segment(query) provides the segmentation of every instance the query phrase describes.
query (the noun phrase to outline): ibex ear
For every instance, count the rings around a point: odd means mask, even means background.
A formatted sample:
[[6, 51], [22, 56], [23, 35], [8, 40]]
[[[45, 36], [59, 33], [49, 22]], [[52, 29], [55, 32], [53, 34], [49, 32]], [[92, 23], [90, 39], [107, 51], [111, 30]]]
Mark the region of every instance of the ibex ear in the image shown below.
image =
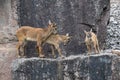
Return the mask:
[[92, 32], [92, 28], [91, 27], [90, 32]]
[[53, 24], [56, 26], [56, 23]]
[[87, 32], [88, 31], [84, 30], [84, 33], [87, 34]]
[[51, 21], [49, 19], [49, 24], [51, 24]]
[[69, 33], [67, 33], [66, 36], [69, 36]]

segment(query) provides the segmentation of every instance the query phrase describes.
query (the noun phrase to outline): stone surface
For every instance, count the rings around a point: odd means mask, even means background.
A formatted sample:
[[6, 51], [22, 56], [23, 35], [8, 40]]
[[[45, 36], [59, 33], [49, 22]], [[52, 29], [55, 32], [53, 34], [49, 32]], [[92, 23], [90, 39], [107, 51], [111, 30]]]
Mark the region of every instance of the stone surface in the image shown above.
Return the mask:
[[0, 3], [0, 43], [4, 43], [11, 42], [15, 41], [16, 39], [15, 33], [17, 28], [18, 28], [17, 20], [17, 16], [16, 11], [17, 7], [16, 4], [17, 0], [1, 0]]
[[120, 74], [120, 57], [113, 59], [112, 70], [113, 70], [112, 73], [112, 80], [120, 80], [120, 76], [119, 78]]
[[16, 43], [8, 43], [6, 44], [0, 44], [0, 80], [12, 80], [11, 77], [11, 64], [13, 60], [17, 58], [16, 51], [16, 47], [15, 49]]
[[119, 66], [120, 61], [118, 56], [110, 53], [100, 53], [102, 54], [90, 55], [89, 57], [87, 56], [79, 55], [75, 56], [71, 56], [67, 57], [64, 59], [51, 59], [43, 58], [45, 59], [39, 58], [24, 58], [15, 60], [12, 64], [12, 76], [13, 80], [119, 80], [119, 73], [120, 69]]
[[[0, 0], [0, 80], [11, 80], [11, 67], [10, 67], [12, 60], [16, 59], [16, 43], [14, 42], [16, 39], [15, 33], [17, 28], [18, 28], [17, 22], [16, 18], [17, 20], [16, 7], [17, 9], [16, 2], [18, 0]], [[8, 43], [8, 42], [12, 42], [13, 43]]]
[[[68, 32], [69, 32], [72, 37], [73, 35], [72, 41], [67, 45], [69, 46], [61, 46], [61, 47], [63, 51], [64, 55], [78, 54], [80, 53], [81, 54], [86, 51], [84, 44], [79, 44], [84, 41], [85, 36], [83, 32], [84, 29], [89, 30], [92, 28], [86, 25], [92, 25], [96, 27], [92, 27], [98, 35], [99, 36], [100, 44], [103, 46], [103, 44], [101, 44], [105, 42], [106, 30], [106, 26], [105, 28], [108, 19], [109, 9], [109, 0], [67, 0], [36, 0], [0, 0], [0, 53], [0, 80], [12, 80], [11, 77], [11, 63], [15, 58], [16, 60], [16, 49], [15, 47], [16, 43], [6, 43], [8, 42], [12, 42], [17, 39], [15, 39], [15, 32], [18, 27], [18, 23], [17, 21], [18, 17], [20, 19], [19, 24], [24, 25], [29, 25], [38, 27], [42, 27], [47, 26], [47, 23], [49, 19], [57, 23], [58, 27], [58, 31], [60, 34], [64, 34]], [[14, 75], [14, 80], [16, 80], [20, 78], [20, 80], [35, 79], [39, 79], [44, 78], [46, 79], [46, 77], [51, 78], [47, 80], [49, 80], [59, 78], [59, 80], [75, 80], [89, 80], [87, 79], [94, 80], [97, 76], [99, 79], [97, 80], [120, 80], [119, 75], [120, 77], [120, 65], [120, 61], [119, 57], [117, 57], [106, 55], [108, 56], [97, 56], [95, 59], [95, 56], [91, 56], [90, 60], [91, 62], [88, 61], [88, 57], [86, 56], [81, 57], [77, 56], [73, 58], [74, 57], [68, 57], [70, 58], [64, 60], [48, 59], [44, 59], [42, 60], [38, 58], [24, 59], [17, 60], [18, 62], [21, 61], [28, 63], [28, 65], [32, 64], [37, 66], [35, 67], [42, 66], [38, 64], [37, 63], [37, 61], [43, 64], [46, 62], [46, 65], [41, 65], [46, 67], [42, 69], [49, 68], [48, 70], [42, 71], [43, 73], [38, 74], [40, 70], [39, 71], [31, 69], [36, 66], [31, 66], [21, 65], [26, 67], [24, 70], [28, 72], [24, 75], [23, 71], [20, 70], [17, 72], [17, 68], [13, 70]], [[108, 34], [108, 38], [106, 42], [107, 42], [108, 48], [116, 49], [120, 49], [119, 43], [119, 39], [120, 15], [119, 17], [120, 0], [111, 0], [110, 24], [107, 28]], [[34, 50], [30, 49], [28, 49], [31, 57], [31, 53], [35, 52]], [[51, 54], [51, 50], [47, 48], [47, 52], [45, 53]], [[20, 4], [21, 8], [16, 6], [16, 4], [20, 2]], [[37, 75], [36, 77], [32, 76], [30, 78], [30, 75], [34, 75], [35, 71]], [[106, 13], [105, 6], [107, 6], [108, 11]], [[14, 74], [18, 72], [23, 75], [20, 75]], [[90, 66], [92, 65], [94, 61], [96, 63], [94, 66]], [[39, 76], [40, 74], [44, 75], [40, 78]], [[99, 16], [101, 20], [104, 20], [99, 22]], [[61, 77], [61, 74], [64, 74], [64, 77]], [[80, 65], [76, 67], [77, 64], [82, 64]], [[52, 74], [53, 74], [56, 73], [55, 76], [51, 75]], [[103, 7], [105, 11], [102, 12]], [[102, 65], [97, 65], [97, 63], [99, 63]], [[47, 67], [47, 66], [52, 65], [51, 67]], [[16, 9], [18, 9], [18, 12], [16, 12]], [[32, 49], [35, 46], [31, 46]], [[50, 72], [53, 70], [54, 73]], [[33, 59], [31, 63], [30, 61]], [[94, 73], [94, 69], [95, 67], [95, 71]], [[18, 77], [17, 79], [16, 79], [17, 75]], [[32, 63], [34, 62], [35, 61], [36, 63]], [[95, 76], [92, 75], [95, 74]], [[103, 16], [100, 15], [102, 14]], [[98, 24], [97, 22], [98, 19]], [[98, 67], [100, 66], [101, 68]], [[88, 69], [90, 68], [91, 70]], [[107, 75], [102, 75], [105, 74]], [[101, 76], [103, 77], [98, 77]]]
[[[47, 26], [48, 22], [48, 20], [51, 20], [57, 24], [58, 28], [58, 33], [60, 34], [64, 34], [69, 33], [72, 37], [71, 41], [70, 42], [67, 46], [61, 46], [61, 47], [63, 51], [64, 55], [68, 56], [72, 54], [76, 54], [75, 55], [84, 53], [86, 51], [86, 47], [85, 44], [83, 44], [85, 36], [84, 31], [85, 30], [89, 31], [92, 27], [95, 33], [97, 33], [100, 44], [101, 49], [104, 49], [104, 45], [106, 36], [107, 27], [106, 27], [109, 20], [110, 1], [108, 0], [70, 0], [49, 0], [19, 0], [18, 8], [19, 24], [22, 25], [29, 25], [35, 27], [43, 27]], [[30, 53], [29, 51], [28, 53]], [[32, 54], [32, 51], [31, 52]]]
[[119, 41], [120, 37], [120, 31], [119, 33], [120, 29], [120, 0], [111, 0], [111, 4], [110, 15], [110, 21], [108, 26], [107, 27], [107, 38], [106, 42], [108, 47], [106, 48], [108, 48], [111, 49], [109, 48], [114, 49], [120, 49], [120, 39]]

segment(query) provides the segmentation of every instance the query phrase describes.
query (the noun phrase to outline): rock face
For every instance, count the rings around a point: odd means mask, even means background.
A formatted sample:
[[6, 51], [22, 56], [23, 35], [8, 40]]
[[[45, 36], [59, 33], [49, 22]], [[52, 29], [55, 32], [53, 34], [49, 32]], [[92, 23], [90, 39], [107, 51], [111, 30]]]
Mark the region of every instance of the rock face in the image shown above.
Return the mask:
[[[108, 0], [76, 0], [78, 1], [72, 0], [51, 0], [19, 0], [18, 8], [19, 24], [22, 25], [27, 25], [35, 27], [43, 27], [47, 26], [48, 22], [48, 20], [51, 20], [57, 24], [58, 28], [58, 33], [60, 34], [64, 34], [69, 33], [72, 37], [71, 41], [70, 42], [67, 46], [61, 46], [64, 54], [67, 56], [73, 54], [81, 54], [86, 51], [86, 48], [84, 44], [82, 44], [84, 41], [85, 36], [84, 31], [85, 30], [89, 30], [92, 28], [94, 32], [98, 35], [98, 37], [100, 44], [102, 50], [104, 47], [105, 40], [106, 36], [107, 26], [109, 19], [110, 1]], [[28, 50], [30, 54], [30, 52], [28, 49], [27, 52]], [[32, 54], [32, 51], [31, 52]], [[68, 53], [70, 54], [67, 54]]]
[[17, 9], [16, 3], [17, 5], [17, 0], [1, 0], [0, 3], [0, 43], [4, 43], [11, 42], [15, 41], [16, 39], [15, 33], [17, 28], [18, 28], [17, 20], [16, 7]]
[[4, 44], [0, 45], [0, 80], [12, 80], [11, 77], [11, 66], [10, 66], [13, 60], [16, 59], [17, 55], [16, 57], [17, 53], [16, 55], [16, 48], [15, 47], [16, 43], [7, 43], [9, 44]]
[[10, 64], [11, 66], [12, 60], [14, 60], [16, 57], [16, 46], [15, 48], [16, 44], [15, 42], [16, 38], [15, 33], [17, 28], [18, 28], [17, 20], [17, 16], [16, 12], [17, 6], [16, 7], [17, 1], [18, 0], [0, 0], [0, 80], [11, 80], [11, 69]]
[[120, 32], [119, 34], [120, 28], [119, 30], [120, 24], [120, 0], [111, 0], [111, 4], [110, 17], [110, 22], [107, 28], [108, 35], [107, 33], [108, 37], [107, 35], [107, 40], [106, 40], [108, 48], [111, 49], [109, 48], [114, 49], [120, 49], [120, 44], [119, 46], [120, 42], [119, 40], [120, 38], [120, 34], [119, 36]]
[[83, 56], [81, 55], [77, 56], [73, 56], [67, 57], [64, 59], [45, 59], [35, 58], [19, 59], [15, 60], [12, 64], [12, 76], [13, 80], [119, 80], [119, 73], [120, 69], [119, 66], [120, 60], [118, 56], [109, 53], [107, 54], [103, 53], [105, 54], [93, 55], [89, 56]]
[[[57, 23], [58, 27], [58, 32], [61, 34], [71, 33], [72, 39], [70, 43], [66, 46], [61, 46], [63, 53], [67, 56], [73, 54], [81, 54], [86, 51], [86, 48], [84, 44], [79, 44], [84, 41], [85, 34], [83, 33], [83, 29], [90, 30], [91, 27], [98, 35], [98, 36], [102, 49], [105, 42], [106, 32], [106, 27], [109, 17], [109, 4], [110, 6], [109, 0], [0, 0], [0, 79], [3, 80], [11, 80], [11, 75], [10, 71], [11, 71], [10, 65], [12, 61], [16, 58], [16, 43], [7, 43], [9, 42], [13, 42], [16, 38], [15, 34], [16, 30], [19, 26], [18, 25], [18, 21], [17, 21], [19, 18], [19, 24], [22, 25], [27, 25], [39, 27], [43, 27], [47, 26], [48, 22], [48, 20], [51, 20]], [[89, 74], [84, 74], [90, 71], [86, 68], [88, 68], [88, 64], [83, 64], [87, 62], [88, 62], [87, 56], [84, 60], [82, 60], [81, 56], [76, 58], [78, 59], [74, 58], [76, 60], [71, 59], [62, 61], [56, 60], [52, 60], [52, 62], [49, 60], [46, 61], [46, 59], [41, 61], [41, 59], [36, 58], [33, 60], [31, 59], [21, 59], [17, 61], [24, 61], [30, 61], [30, 62], [25, 62], [28, 64], [28, 68], [27, 65], [22, 65], [26, 67], [25, 68], [20, 68], [16, 63], [16, 68], [18, 66], [18, 67], [16, 69], [14, 64], [13, 75], [14, 73], [13, 79], [18, 80], [16, 79], [20, 80], [29, 79], [27, 80], [34, 79], [40, 79], [48, 77], [48, 78], [53, 79], [57, 79], [61, 80], [66, 79], [81, 79], [88, 79], [89, 77], [93, 79]], [[31, 45], [30, 47], [28, 44], [27, 50], [28, 50], [30, 54], [35, 53], [34, 45], [36, 45], [34, 43], [29, 45]], [[116, 66], [114, 69], [115, 73], [111, 75], [115, 75], [114, 80], [116, 80], [119, 75], [117, 71], [120, 68]], [[73, 66], [74, 65], [78, 64], [74, 61], [78, 61], [78, 63], [82, 64], [81, 70], [80, 70]], [[36, 64], [36, 67], [35, 70], [31, 70], [34, 66], [29, 66], [31, 64]], [[47, 50], [45, 49], [47, 52], [45, 53], [52, 53], [50, 52], [48, 47]], [[39, 67], [43, 69], [44, 70], [36, 70], [36, 68], [39, 69]], [[118, 65], [117, 59], [114, 65]], [[64, 65], [70, 65], [67, 69]], [[64, 73], [64, 78], [60, 75]], [[39, 62], [41, 64], [37, 64], [37, 60]], [[33, 76], [31, 75], [35, 74], [38, 76]], [[46, 64], [44, 65], [40, 65], [44, 63]], [[77, 70], [79, 71], [77, 72], [73, 72]], [[83, 73], [79, 73], [80, 71], [82, 72], [83, 70]], [[15, 73], [20, 73], [20, 76], [19, 74], [15, 74]], [[76, 63], [74, 63], [70, 62], [72, 61]], [[42, 73], [38, 74], [40, 73], [38, 72], [44, 72]], [[40, 77], [38, 77], [42, 75], [44, 76]], [[73, 70], [72, 67], [73, 67], [75, 68]], [[48, 65], [50, 65], [49, 67], [48, 69]], [[33, 63], [35, 61], [36, 63]], [[70, 70], [71, 67], [72, 70]]]

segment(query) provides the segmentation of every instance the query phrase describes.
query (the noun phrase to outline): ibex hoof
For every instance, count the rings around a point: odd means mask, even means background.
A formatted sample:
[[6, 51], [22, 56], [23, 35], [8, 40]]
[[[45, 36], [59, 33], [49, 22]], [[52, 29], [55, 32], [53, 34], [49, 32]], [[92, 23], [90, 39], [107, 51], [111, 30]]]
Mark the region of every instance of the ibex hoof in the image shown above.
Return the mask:
[[99, 52], [96, 52], [96, 54], [99, 54]]
[[18, 58], [21, 58], [21, 56], [18, 56]]
[[38, 56], [41, 58], [45, 58], [45, 56], [43, 55]]
[[64, 59], [66, 57], [62, 55], [61, 58]]
[[88, 53], [87, 56], [90, 56], [90, 53]]
[[18, 58], [26, 58], [26, 56], [18, 56]]
[[53, 56], [53, 58], [56, 58], [56, 56]]

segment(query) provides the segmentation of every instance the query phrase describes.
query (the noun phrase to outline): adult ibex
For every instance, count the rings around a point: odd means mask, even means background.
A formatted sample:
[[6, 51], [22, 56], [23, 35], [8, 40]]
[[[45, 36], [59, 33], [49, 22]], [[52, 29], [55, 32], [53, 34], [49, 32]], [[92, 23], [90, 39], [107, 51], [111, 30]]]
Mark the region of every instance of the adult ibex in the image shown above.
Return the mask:
[[85, 41], [88, 51], [88, 55], [91, 51], [93, 46], [95, 48], [95, 52], [98, 53], [100, 52], [98, 41], [96, 34], [92, 32], [92, 28], [91, 30], [87, 32], [85, 29], [84, 31], [86, 35]]
[[[35, 28], [28, 26], [20, 26], [22, 27], [18, 29], [16, 33], [16, 35], [18, 39], [19, 43], [18, 41], [17, 47], [17, 51], [19, 56], [20, 56], [20, 47], [22, 47], [23, 51], [24, 51], [25, 44], [24, 44], [26, 40], [33, 41], [37, 41], [37, 45], [39, 54], [39, 57], [44, 57], [44, 54], [42, 52], [42, 47], [41, 46], [43, 42], [47, 40], [47, 39], [50, 35], [58, 33], [57, 32], [57, 28], [55, 23], [51, 23], [50, 20], [47, 28]], [[24, 57], [24, 52], [23, 54]]]

